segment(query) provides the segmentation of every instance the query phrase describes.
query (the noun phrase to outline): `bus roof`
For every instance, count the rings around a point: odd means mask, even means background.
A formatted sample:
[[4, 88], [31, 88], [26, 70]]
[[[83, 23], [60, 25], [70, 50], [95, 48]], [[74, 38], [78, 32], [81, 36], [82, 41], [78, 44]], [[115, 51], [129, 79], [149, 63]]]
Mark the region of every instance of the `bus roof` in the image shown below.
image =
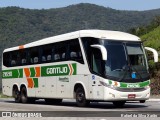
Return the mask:
[[134, 35], [123, 32], [118, 31], [102, 30], [80, 30], [78, 31], [77, 31], [69, 33], [64, 34], [51, 37], [45, 38], [44, 39], [29, 43], [22, 46], [20, 46], [9, 48], [4, 50], [4, 52], [16, 50], [23, 48], [27, 48], [41, 45], [52, 43], [68, 40], [77, 38], [82, 37], [91, 37], [103, 39], [115, 40], [124, 41], [140, 41], [140, 38]]

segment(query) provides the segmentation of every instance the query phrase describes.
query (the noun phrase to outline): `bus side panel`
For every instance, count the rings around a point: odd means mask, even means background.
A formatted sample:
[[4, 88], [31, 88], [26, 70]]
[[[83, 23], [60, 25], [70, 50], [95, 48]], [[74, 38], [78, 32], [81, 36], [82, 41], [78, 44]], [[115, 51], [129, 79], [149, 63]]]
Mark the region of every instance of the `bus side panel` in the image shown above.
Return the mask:
[[11, 83], [11, 79], [2, 79], [2, 92], [3, 94], [8, 96], [12, 96], [12, 87], [13, 85]]
[[49, 81], [50, 79], [50, 77], [45, 78], [47, 77], [39, 77], [38, 80], [38, 85], [36, 89], [35, 87], [35, 92], [36, 96], [35, 94], [36, 97], [41, 97], [39, 98], [47, 96], [45, 95], [47, 94], [51, 94], [47, 92], [46, 94], [46, 87], [48, 89], [49, 86], [46, 86], [46, 81]]
[[[45, 96], [47, 98], [54, 98], [58, 96], [56, 95], [58, 95], [56, 90], [57, 86], [57, 77], [55, 76], [50, 76], [52, 77], [47, 77], [41, 78], [39, 78], [44, 80], [45, 78], [45, 94], [42, 96]], [[41, 86], [42, 85], [38, 86], [41, 87]], [[43, 86], [42, 88], [44, 88]]]
[[12, 96], [13, 88], [14, 85], [18, 85], [17, 86], [20, 91], [20, 87], [22, 84], [26, 86], [26, 89], [27, 88], [26, 84], [27, 86], [27, 83], [25, 79], [23, 78], [13, 78], [15, 79], [11, 78], [13, 79], [2, 79], [2, 90], [3, 94], [8, 96]]
[[89, 84], [90, 98], [92, 100], [104, 100], [104, 85], [103, 87], [100, 83], [100, 80], [103, 78], [98, 77], [100, 76], [94, 75], [93, 74], [89, 76]]

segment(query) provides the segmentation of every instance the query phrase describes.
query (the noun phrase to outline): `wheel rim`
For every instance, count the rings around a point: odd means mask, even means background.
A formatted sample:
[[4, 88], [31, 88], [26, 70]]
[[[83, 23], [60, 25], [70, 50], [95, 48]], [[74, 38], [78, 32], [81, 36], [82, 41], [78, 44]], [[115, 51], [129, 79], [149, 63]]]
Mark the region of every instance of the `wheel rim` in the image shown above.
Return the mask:
[[81, 92], [77, 94], [77, 101], [79, 102], [83, 102], [84, 100], [84, 94], [85, 93]]
[[27, 95], [26, 91], [22, 89], [21, 98], [23, 101], [26, 101]]
[[16, 100], [19, 99], [19, 92], [17, 88], [14, 92], [14, 97]]

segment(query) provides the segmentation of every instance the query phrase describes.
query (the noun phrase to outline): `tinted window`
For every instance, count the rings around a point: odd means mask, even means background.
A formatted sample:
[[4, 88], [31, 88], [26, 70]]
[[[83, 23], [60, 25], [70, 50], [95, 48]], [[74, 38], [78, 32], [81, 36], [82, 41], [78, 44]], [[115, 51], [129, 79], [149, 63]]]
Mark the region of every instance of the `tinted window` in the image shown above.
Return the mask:
[[67, 42], [61, 42], [54, 44], [54, 48], [53, 53], [54, 53], [53, 60], [56, 61], [62, 61], [67, 60], [67, 50], [68, 52], [67, 48], [68, 48]]
[[42, 63], [47, 63], [52, 61], [53, 59], [52, 60], [53, 56], [53, 45], [45, 45], [41, 47], [42, 51], [41, 60]]
[[20, 59], [19, 55], [17, 51], [12, 51], [10, 55], [11, 55], [11, 59], [10, 62], [11, 66], [15, 66], [19, 65], [20, 61]]
[[3, 64], [8, 67], [19, 66], [26, 65], [39, 64], [44, 63], [55, 62], [71, 60], [76, 61], [82, 63], [84, 63], [81, 51], [80, 46], [78, 39], [73, 39], [75, 40], [69, 40], [61, 42], [54, 43], [40, 46], [23, 49], [9, 52], [4, 53], [3, 56]]
[[74, 40], [71, 40], [69, 44], [69, 56], [70, 60], [76, 61], [84, 64], [84, 63], [81, 50], [80, 45], [78, 39]]
[[11, 66], [10, 61], [10, 53], [8, 52], [4, 53], [3, 54], [3, 65], [7, 67], [10, 67]]
[[29, 51], [29, 64], [36, 64], [40, 63], [39, 54], [39, 47], [32, 47], [34, 48], [30, 48]]
[[20, 65], [27, 65], [28, 61], [27, 57], [27, 53], [25, 49], [23, 49], [19, 51], [20, 61]]

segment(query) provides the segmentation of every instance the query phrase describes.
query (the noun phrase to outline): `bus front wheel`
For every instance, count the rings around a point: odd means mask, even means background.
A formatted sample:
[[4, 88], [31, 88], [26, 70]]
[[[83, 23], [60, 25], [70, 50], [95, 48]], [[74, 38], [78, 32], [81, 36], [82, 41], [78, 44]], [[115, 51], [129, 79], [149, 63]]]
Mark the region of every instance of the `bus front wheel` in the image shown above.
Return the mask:
[[76, 93], [76, 102], [78, 107], [83, 107], [89, 105], [89, 101], [86, 100], [84, 89], [82, 87], [78, 87], [80, 88], [77, 88]]

